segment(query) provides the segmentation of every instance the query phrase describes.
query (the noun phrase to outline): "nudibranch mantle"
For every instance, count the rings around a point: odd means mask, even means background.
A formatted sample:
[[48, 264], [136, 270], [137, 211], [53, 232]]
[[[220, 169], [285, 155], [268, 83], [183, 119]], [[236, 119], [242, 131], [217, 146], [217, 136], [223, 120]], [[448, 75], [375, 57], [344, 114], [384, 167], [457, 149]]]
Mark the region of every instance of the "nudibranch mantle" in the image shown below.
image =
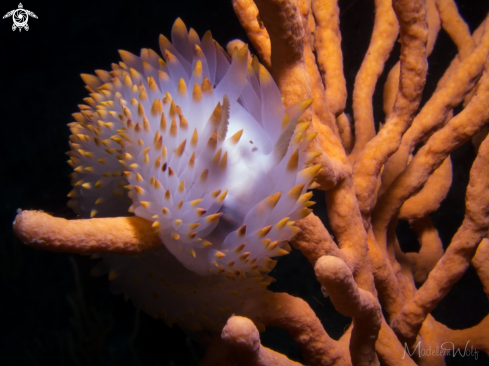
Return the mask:
[[[245, 272], [270, 270], [270, 258], [288, 253], [288, 242], [298, 230], [293, 224], [308, 214], [311, 194], [306, 191], [315, 185], [314, 178], [320, 166], [304, 167], [316, 154], [303, 152], [315, 135], [306, 133], [308, 123], [296, 123], [303, 111], [310, 105], [310, 101], [299, 103], [284, 110], [278, 88], [268, 72], [256, 58], [249, 64], [247, 46], [235, 51], [230, 59], [208, 32], [200, 39], [194, 30], [188, 30], [179, 18], [172, 28], [173, 45], [165, 36], [160, 36], [160, 46], [165, 61], [150, 49], [142, 49], [140, 57], [124, 51], [120, 52], [123, 62], [112, 65], [112, 72], [97, 70], [96, 76], [82, 75], [91, 95], [74, 115], [76, 121], [71, 124], [71, 164], [74, 168], [70, 206], [81, 215], [113, 216], [123, 214], [127, 208], [138, 216], [150, 220], [165, 246], [186, 268], [199, 274], [222, 273], [235, 277]], [[127, 197], [122, 187], [130, 189]]]
[[70, 206], [81, 216], [121, 216], [129, 212], [151, 221], [164, 246], [138, 255], [97, 254], [102, 260], [94, 269], [94, 274], [108, 273], [113, 293], [122, 293], [152, 316], [162, 318], [169, 323], [176, 322], [185, 330], [219, 330], [231, 313], [246, 313], [246, 298], [265, 300], [270, 296], [266, 288], [273, 279], [267, 275], [277, 262], [271, 258], [289, 253], [289, 241], [299, 230], [293, 223], [308, 215], [311, 195], [307, 190], [316, 187], [315, 178], [321, 166], [308, 164], [319, 154], [304, 151], [316, 135], [305, 132], [310, 124], [297, 121], [311, 101], [303, 101], [284, 110], [279, 90], [267, 70], [255, 58], [249, 63], [247, 46], [235, 50], [230, 58], [207, 32], [201, 40], [193, 29], [188, 30], [179, 18], [172, 28], [172, 42], [160, 35], [160, 46], [164, 59], [151, 49], [142, 49], [140, 57], [120, 50], [122, 62], [112, 65], [112, 72], [97, 70], [95, 75], [82, 75], [90, 94], [70, 125], [70, 165], [74, 167]]

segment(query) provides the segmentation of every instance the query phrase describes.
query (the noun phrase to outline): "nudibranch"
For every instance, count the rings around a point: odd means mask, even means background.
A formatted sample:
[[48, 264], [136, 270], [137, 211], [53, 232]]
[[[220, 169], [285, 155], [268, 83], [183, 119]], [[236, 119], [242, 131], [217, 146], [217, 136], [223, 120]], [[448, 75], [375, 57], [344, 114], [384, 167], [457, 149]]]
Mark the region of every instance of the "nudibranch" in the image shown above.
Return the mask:
[[[70, 206], [82, 217], [120, 216], [130, 212], [151, 222], [165, 247], [136, 256], [104, 254], [95, 271], [109, 273], [114, 291], [124, 293], [153, 316], [165, 315], [189, 329], [203, 328], [196, 315], [184, 321], [176, 316], [183, 307], [177, 302], [171, 303], [168, 297], [194, 296], [195, 300], [204, 304], [223, 300], [200, 290], [207, 288], [236, 295], [238, 286], [245, 291], [261, 291], [272, 280], [266, 276], [276, 262], [271, 258], [287, 254], [290, 248], [287, 242], [300, 230], [293, 223], [309, 214], [312, 194], [306, 190], [316, 187], [315, 178], [321, 166], [309, 164], [319, 154], [304, 151], [316, 134], [307, 134], [308, 123], [297, 121], [312, 101], [303, 101], [284, 110], [279, 91], [270, 74], [255, 58], [249, 63], [247, 46], [235, 50], [230, 58], [208, 32], [200, 39], [193, 29], [188, 30], [179, 18], [172, 28], [172, 42], [160, 35], [160, 46], [163, 58], [151, 49], [142, 49], [140, 57], [120, 50], [122, 62], [112, 65], [112, 72], [97, 70], [96, 75], [82, 75], [90, 94], [70, 125], [70, 164], [74, 168]], [[225, 298], [223, 308], [232, 309]]]

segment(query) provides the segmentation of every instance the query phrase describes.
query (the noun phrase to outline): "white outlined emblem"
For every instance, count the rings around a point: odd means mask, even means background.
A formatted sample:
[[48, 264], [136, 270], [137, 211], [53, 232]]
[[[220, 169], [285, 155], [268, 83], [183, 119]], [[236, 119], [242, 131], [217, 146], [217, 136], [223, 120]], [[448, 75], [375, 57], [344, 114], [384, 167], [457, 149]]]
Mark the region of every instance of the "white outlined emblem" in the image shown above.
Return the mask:
[[24, 9], [22, 3], [19, 3], [18, 8], [9, 12], [5, 15], [4, 14], [3, 19], [12, 16], [14, 25], [13, 23], [12, 30], [14, 31], [18, 28], [20, 32], [23, 27], [27, 32], [29, 29], [29, 27], [27, 23], [28, 21], [29, 16], [33, 17], [37, 19], [39, 17], [32, 12], [28, 10]]

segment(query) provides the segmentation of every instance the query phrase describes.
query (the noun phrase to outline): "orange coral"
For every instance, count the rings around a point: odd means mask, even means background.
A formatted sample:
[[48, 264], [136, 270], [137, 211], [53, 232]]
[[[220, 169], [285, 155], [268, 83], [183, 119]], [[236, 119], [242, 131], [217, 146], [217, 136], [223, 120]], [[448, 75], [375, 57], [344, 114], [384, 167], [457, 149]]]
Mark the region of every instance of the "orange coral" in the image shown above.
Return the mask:
[[[466, 196], [466, 209], [464, 221], [444, 253], [438, 231], [430, 218], [446, 196], [452, 181], [450, 154], [478, 133], [489, 121], [489, 23], [487, 19], [473, 35], [458, 13], [453, 0], [378, 0], [374, 29], [368, 52], [357, 75], [353, 95], [355, 142], [351, 153], [350, 122], [345, 114], [346, 86], [343, 74], [337, 2], [325, 3], [313, 0], [233, 0], [234, 9], [255, 48], [277, 83], [285, 106], [314, 97], [312, 107], [301, 119], [310, 123], [307, 131], [318, 135], [307, 149], [323, 152], [313, 160], [323, 166], [318, 175], [319, 188], [325, 192], [330, 233], [314, 213], [296, 223], [302, 231], [290, 243], [306, 256], [337, 311], [353, 319], [352, 326], [336, 341], [329, 336], [308, 304], [290, 295], [264, 291], [257, 300], [248, 302], [240, 315], [249, 316], [255, 324], [242, 316], [231, 316], [220, 334], [215, 334], [202, 365], [297, 365], [284, 356], [261, 345], [257, 329], [272, 326], [283, 328], [299, 346], [307, 363], [313, 365], [386, 365], [441, 364], [443, 359], [404, 358], [407, 349], [438, 347], [444, 342], [451, 342], [460, 349], [469, 340], [480, 350], [489, 354], [488, 315], [475, 327], [454, 330], [435, 320], [430, 314], [472, 263], [481, 281], [485, 292], [489, 298], [489, 243], [486, 238], [489, 226], [489, 139], [482, 142], [471, 170]], [[27, 244], [42, 249], [77, 253], [98, 252], [136, 253], [154, 249], [161, 245], [144, 219], [124, 218], [67, 221], [37, 212], [22, 211], [13, 225], [17, 236]], [[433, 48], [441, 24], [460, 50], [431, 97], [419, 110], [428, 67], [427, 58]], [[379, 77], [399, 32], [401, 47], [400, 62], [390, 72], [384, 90], [384, 108], [387, 116], [381, 131], [375, 132], [372, 98]], [[398, 219], [408, 220], [421, 244], [420, 253], [403, 253], [394, 231]], [[463, 109], [458, 113], [453, 109], [463, 103]]]

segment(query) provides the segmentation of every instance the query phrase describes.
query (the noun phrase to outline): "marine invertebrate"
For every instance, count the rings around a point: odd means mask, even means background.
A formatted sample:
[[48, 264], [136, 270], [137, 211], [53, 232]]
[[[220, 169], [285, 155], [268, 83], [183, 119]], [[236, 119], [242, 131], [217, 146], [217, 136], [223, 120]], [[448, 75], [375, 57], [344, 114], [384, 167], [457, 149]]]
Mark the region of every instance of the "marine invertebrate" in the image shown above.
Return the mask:
[[[127, 256], [127, 245], [116, 244], [124, 255], [115, 255], [116, 249], [105, 241], [98, 245], [110, 253], [100, 255], [104, 260], [94, 269], [94, 273], [109, 273], [113, 290], [131, 298], [138, 308], [142, 308], [155, 317], [162, 317], [187, 329], [200, 330], [204, 324], [206, 329], [218, 330], [226, 320], [224, 313], [240, 311], [243, 301], [242, 295], [261, 297], [263, 277], [276, 263], [270, 258], [287, 254], [288, 242], [298, 230], [294, 223], [309, 214], [312, 194], [305, 192], [315, 184], [314, 177], [321, 166], [303, 167], [319, 153], [304, 153], [315, 134], [304, 134], [309, 124], [296, 122], [311, 102], [300, 102], [284, 111], [278, 90], [267, 70], [255, 58], [249, 66], [247, 46], [236, 49], [230, 61], [208, 32], [201, 41], [193, 29], [188, 30], [182, 20], [177, 19], [172, 30], [173, 43], [161, 35], [160, 45], [165, 61], [152, 50], [142, 49], [140, 57], [120, 50], [122, 61], [110, 73], [98, 70], [96, 76], [82, 75], [90, 94], [70, 125], [70, 165], [74, 168], [70, 206], [83, 217], [123, 215], [128, 211], [149, 221], [165, 247], [143, 246], [137, 241], [138, 250], [153, 249], [150, 255]], [[24, 236], [24, 242], [61, 241], [58, 235], [41, 229], [32, 240]], [[99, 231], [114, 230], [129, 223], [144, 227], [140, 222], [123, 220], [119, 226], [116, 221], [103, 221]], [[99, 253], [97, 246], [85, 247], [82, 241], [79, 251]], [[22, 212], [15, 225], [25, 225]], [[35, 214], [33, 220], [43, 222], [43, 215]], [[174, 300], [173, 293], [185, 298], [180, 302]], [[50, 245], [51, 250], [63, 250], [63, 246]], [[211, 274], [222, 274], [225, 278], [205, 277]], [[78, 236], [72, 232], [65, 226], [66, 235]], [[180, 263], [195, 274], [183, 270]], [[225, 299], [232, 294], [235, 301]], [[77, 250], [72, 242], [70, 251]], [[123, 186], [130, 191], [126, 196]]]
[[[200, 41], [194, 30], [188, 30], [179, 18], [172, 28], [173, 45], [162, 35], [159, 43], [165, 62], [152, 50], [142, 49], [140, 58], [121, 50], [122, 62], [109, 73], [98, 71], [98, 76], [83, 75], [91, 94], [71, 125], [71, 164], [74, 168], [71, 206], [82, 215], [121, 215], [128, 199], [123, 199], [122, 186], [129, 185], [132, 204], [129, 211], [152, 222], [166, 248], [189, 269], [201, 275], [224, 272], [225, 265], [230, 276], [268, 266], [270, 258], [284, 253], [282, 247], [296, 232], [292, 224], [309, 213], [306, 207], [311, 194], [305, 192], [311, 186], [319, 165], [302, 171], [303, 166], [318, 154], [303, 152], [315, 135], [304, 135], [307, 123], [297, 124], [297, 120], [310, 102], [299, 103], [284, 112], [279, 93], [268, 72], [256, 59], [247, 67], [247, 47], [236, 50], [230, 63], [222, 49], [215, 44], [209, 32]], [[244, 253], [250, 257], [242, 259]]]
[[[272, 48], [269, 55], [272, 75], [277, 82], [286, 106], [313, 95], [317, 96], [311, 110], [306, 112], [303, 119], [311, 121], [310, 128], [320, 132], [311, 147], [324, 152], [318, 159], [324, 166], [317, 179], [326, 193], [327, 207], [331, 229], [335, 236], [335, 243], [316, 217], [309, 216], [298, 223], [302, 231], [293, 244], [302, 251], [316, 267], [316, 272], [338, 310], [355, 319], [352, 327], [338, 343], [329, 338], [306, 305], [286, 296], [267, 294], [274, 303], [283, 307], [277, 312], [275, 307], [255, 311], [257, 324], [276, 325], [286, 328], [302, 348], [308, 363], [319, 364], [376, 362], [378, 356], [385, 364], [399, 364], [403, 347], [392, 330], [396, 330], [398, 337], [412, 347], [414, 335], [425, 345], [438, 345], [450, 336], [459, 343], [469, 333], [478, 340], [479, 349], [487, 347], [482, 332], [485, 320], [473, 329], [459, 332], [446, 329], [427, 314], [465, 269], [479, 247], [474, 263], [484, 284], [487, 280], [483, 270], [485, 242], [479, 243], [487, 228], [487, 209], [484, 196], [477, 193], [485, 190], [487, 180], [482, 169], [487, 151], [487, 143], [481, 145], [467, 194], [467, 219], [445, 254], [441, 251], [428, 215], [430, 211], [438, 207], [444, 194], [432, 195], [427, 182], [416, 198], [427, 205], [409, 205], [410, 197], [432, 176], [446, 182], [451, 176], [435, 169], [445, 160], [449, 152], [473, 135], [487, 122], [486, 93], [487, 73], [483, 71], [487, 50], [487, 35], [482, 31], [475, 33], [471, 50], [462, 49], [470, 35], [466, 29], [456, 30], [455, 35], [465, 35], [465, 40], [461, 42], [460, 63], [454, 66], [430, 101], [416, 114], [426, 73], [426, 55], [430, 50], [437, 28], [436, 18], [440, 16], [446, 30], [461, 24], [451, 2], [428, 2], [426, 10], [423, 2], [395, 2], [396, 16], [389, 2], [378, 2], [379, 12], [369, 55], [358, 78], [355, 120], [357, 138], [351, 154], [347, 155], [350, 142], [347, 119], [343, 113], [344, 99], [325, 99], [324, 84], [329, 93], [337, 85], [342, 86], [341, 73], [328, 72], [329, 65], [338, 65], [338, 34], [335, 23], [324, 21], [329, 17], [337, 19], [337, 7], [323, 8], [320, 2], [312, 2], [312, 11], [305, 2], [256, 1], [257, 8], [253, 2], [236, 1], [236, 10], [243, 22], [249, 26], [250, 39], [258, 43], [269, 35]], [[387, 31], [391, 42], [395, 41], [396, 17], [400, 23], [402, 49], [398, 76], [394, 70], [388, 84], [385, 106], [388, 113], [386, 125], [376, 134], [371, 115], [365, 106], [369, 106], [377, 75], [392, 45], [378, 48], [380, 35]], [[403, 256], [393, 232], [398, 213], [417, 227], [424, 250], [432, 253], [428, 261], [419, 255]], [[467, 96], [467, 107], [452, 119], [447, 114]], [[425, 143], [402, 173], [416, 144]], [[253, 28], [258, 9], [265, 27]], [[217, 355], [218, 340], [211, 344], [209, 355]], [[376, 296], [389, 318], [381, 317]], [[318, 68], [311, 50], [314, 46], [318, 53]], [[319, 54], [330, 45], [336, 52]], [[417, 291], [414, 281], [426, 284]], [[250, 24], [244, 15], [255, 14]], [[469, 102], [470, 90], [478, 90]], [[318, 38], [313, 43], [310, 28]], [[265, 44], [259, 52], [269, 52]], [[469, 241], [467, 250], [460, 244]], [[326, 62], [328, 57], [335, 58], [333, 63]], [[391, 25], [385, 31], [380, 25]], [[314, 21], [318, 26], [307, 27]], [[260, 37], [254, 38], [255, 29]], [[344, 293], [337, 288], [349, 289]]]

